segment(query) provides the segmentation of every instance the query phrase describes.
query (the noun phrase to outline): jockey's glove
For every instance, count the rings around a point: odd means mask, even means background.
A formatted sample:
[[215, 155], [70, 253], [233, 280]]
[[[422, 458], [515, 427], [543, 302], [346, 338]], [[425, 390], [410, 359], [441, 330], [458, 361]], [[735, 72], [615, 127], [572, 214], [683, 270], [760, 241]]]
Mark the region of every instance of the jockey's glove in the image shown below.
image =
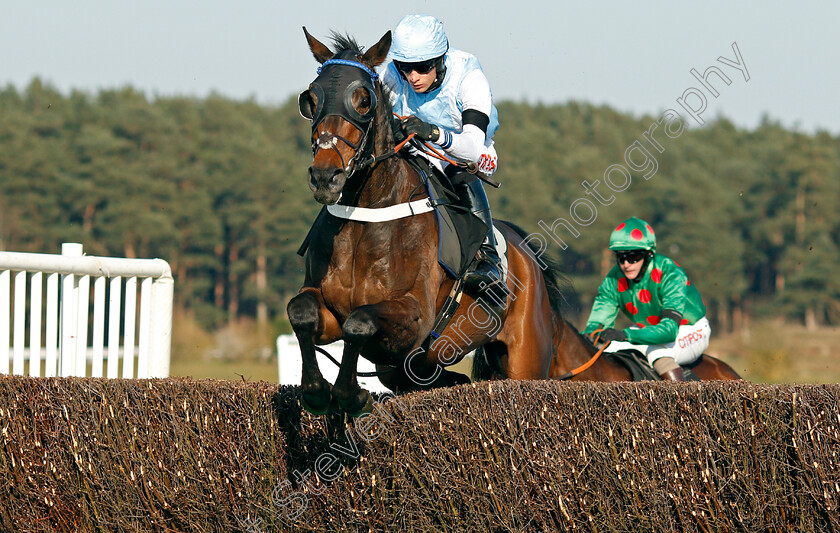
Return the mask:
[[626, 333], [622, 330], [617, 329], [613, 328], [608, 328], [601, 332], [599, 340], [602, 343], [607, 343], [613, 341], [626, 341], [627, 339]]
[[391, 120], [390, 123], [395, 145], [400, 143], [406, 139], [406, 135], [402, 129], [402, 123], [400, 119], [394, 116]]
[[407, 135], [414, 133], [416, 137], [425, 141], [436, 142], [440, 139], [440, 129], [435, 125], [424, 122], [414, 115], [412, 115], [402, 120], [402, 130]]

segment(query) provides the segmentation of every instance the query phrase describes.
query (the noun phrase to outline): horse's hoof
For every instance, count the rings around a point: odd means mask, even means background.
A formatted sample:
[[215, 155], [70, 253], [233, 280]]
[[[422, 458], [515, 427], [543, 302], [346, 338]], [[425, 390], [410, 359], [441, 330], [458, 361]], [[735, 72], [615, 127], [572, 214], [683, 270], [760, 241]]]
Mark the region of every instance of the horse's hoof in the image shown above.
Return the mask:
[[328, 396], [328, 400], [325, 402], [313, 402], [307, 400], [307, 394], [302, 394], [300, 398], [301, 406], [308, 412], [314, 415], [318, 416], [327, 414], [331, 412], [333, 407], [331, 400], [332, 398]]
[[350, 416], [355, 418], [367, 414], [372, 413], [374, 408], [374, 401], [370, 393], [366, 389], [361, 389], [361, 391], [364, 395], [364, 400], [357, 402], [352, 406], [348, 406], [345, 404], [341, 404], [342, 410]]

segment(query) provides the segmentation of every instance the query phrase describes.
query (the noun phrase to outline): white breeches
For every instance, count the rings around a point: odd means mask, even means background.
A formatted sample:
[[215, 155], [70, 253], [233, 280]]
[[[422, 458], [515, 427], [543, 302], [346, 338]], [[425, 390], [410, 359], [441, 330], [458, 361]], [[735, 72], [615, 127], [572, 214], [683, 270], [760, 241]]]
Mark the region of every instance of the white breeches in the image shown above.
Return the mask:
[[704, 317], [692, 325], [683, 325], [679, 327], [677, 336], [674, 342], [660, 345], [639, 345], [624, 341], [615, 341], [610, 343], [607, 351], [613, 352], [625, 349], [634, 349], [639, 351], [647, 357], [648, 361], [652, 366], [654, 361], [663, 357], [671, 357], [680, 365], [690, 364], [699, 358], [709, 345], [711, 330], [708, 320]]

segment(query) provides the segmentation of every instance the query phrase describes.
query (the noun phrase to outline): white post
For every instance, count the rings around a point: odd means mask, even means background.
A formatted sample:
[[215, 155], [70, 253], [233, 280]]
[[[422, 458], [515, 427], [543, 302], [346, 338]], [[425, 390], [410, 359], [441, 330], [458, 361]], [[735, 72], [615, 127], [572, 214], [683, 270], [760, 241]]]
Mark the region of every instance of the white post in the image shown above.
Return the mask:
[[149, 377], [156, 377], [161, 378], [169, 376], [170, 368], [171, 337], [173, 307], [174, 281], [168, 266], [164, 261], [160, 260], [167, 274], [154, 280], [152, 285], [151, 336], [149, 345], [151, 357], [149, 372]]
[[15, 286], [14, 305], [14, 326], [13, 339], [14, 353], [12, 374], [21, 376], [24, 375], [25, 330], [26, 286], [27, 273], [24, 271], [20, 271], [15, 274], [14, 281]]
[[284, 383], [283, 378], [284, 373], [283, 368], [284, 356], [288, 348], [288, 342], [289, 344], [288, 336], [282, 334], [277, 337], [276, 344], [277, 349], [278, 369], [278, 383]]
[[91, 373], [91, 377], [104, 377], [103, 370], [104, 336], [106, 277], [97, 277], [94, 282], [94, 300], [93, 329], [92, 346], [93, 348]]
[[59, 326], [60, 322], [59, 317], [59, 279], [60, 275], [56, 273], [50, 273], [47, 278], [47, 293], [45, 330], [45, 362], [44, 377], [54, 377], [58, 375], [58, 352]]
[[[73, 274], [66, 274], [62, 276], [61, 285], [62, 290], [60, 316], [61, 331], [59, 345], [59, 376], [73, 376], [75, 368], [75, 361], [77, 325], [77, 283]], [[79, 243], [62, 243], [62, 256], [81, 257], [83, 253], [83, 246]]]
[[108, 356], [108, 362], [107, 377], [113, 379], [119, 378], [119, 349], [121, 306], [122, 277], [118, 276], [111, 278], [110, 283], [108, 313], [109, 311]]
[[88, 335], [90, 284], [90, 275], [78, 275], [76, 281], [76, 322], [77, 326], [76, 335], [75, 366], [73, 375], [77, 377], [86, 377]]
[[10, 340], [10, 334], [11, 284], [11, 278], [9, 270], [0, 271], [0, 374], [9, 374], [10, 355], [11, 355], [9, 342]]
[[137, 370], [136, 378], [149, 378], [150, 369], [149, 346], [151, 322], [151, 304], [150, 306], [152, 278], [145, 278], [141, 281], [140, 296], [140, 309], [138, 339]]
[[123, 358], [123, 368], [122, 377], [127, 379], [135, 377], [134, 368], [134, 363], [135, 359], [134, 355], [136, 323], [137, 276], [133, 276], [126, 279], [125, 286], [124, 317]]
[[30, 304], [30, 341], [29, 364], [29, 375], [35, 377], [40, 377], [41, 355], [41, 328], [42, 306], [42, 293], [43, 277], [41, 272], [34, 272], [31, 277]]

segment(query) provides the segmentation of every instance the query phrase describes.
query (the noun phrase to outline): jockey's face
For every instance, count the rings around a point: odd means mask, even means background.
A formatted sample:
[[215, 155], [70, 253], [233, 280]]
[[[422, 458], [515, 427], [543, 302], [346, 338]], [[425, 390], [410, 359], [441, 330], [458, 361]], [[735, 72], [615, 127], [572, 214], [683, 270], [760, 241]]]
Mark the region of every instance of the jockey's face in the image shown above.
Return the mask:
[[416, 70], [412, 70], [409, 72], [404, 72], [406, 79], [416, 93], [424, 93], [429, 90], [429, 89], [435, 81], [437, 74], [436, 68], [432, 68], [429, 72], [422, 74]]
[[617, 254], [617, 262], [622, 272], [628, 280], [635, 280], [640, 274], [642, 269], [645, 264], [644, 257], [648, 254], [641, 250], [640, 250], [627, 253], [624, 252]]

